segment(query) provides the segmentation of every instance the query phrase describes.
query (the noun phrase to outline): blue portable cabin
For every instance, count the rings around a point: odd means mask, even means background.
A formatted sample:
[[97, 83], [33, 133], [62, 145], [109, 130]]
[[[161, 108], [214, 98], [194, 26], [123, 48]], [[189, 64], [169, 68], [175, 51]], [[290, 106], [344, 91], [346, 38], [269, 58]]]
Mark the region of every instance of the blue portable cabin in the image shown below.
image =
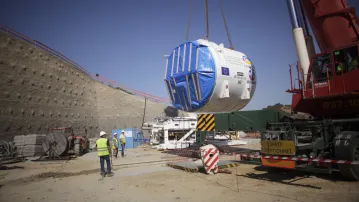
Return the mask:
[[[118, 140], [119, 144], [120, 144], [119, 138], [122, 130], [126, 131], [125, 132], [125, 138], [126, 142], [125, 149], [132, 148], [134, 148], [142, 144], [142, 142], [143, 136], [138, 129], [132, 128], [125, 128], [123, 129], [116, 129], [112, 130], [112, 138], [116, 132], [118, 135]], [[118, 149], [121, 150], [121, 146], [119, 145]]]
[[143, 133], [139, 131], [139, 132], [136, 133], [136, 137], [134, 139], [134, 148], [135, 148], [147, 142], [147, 139], [145, 139]]

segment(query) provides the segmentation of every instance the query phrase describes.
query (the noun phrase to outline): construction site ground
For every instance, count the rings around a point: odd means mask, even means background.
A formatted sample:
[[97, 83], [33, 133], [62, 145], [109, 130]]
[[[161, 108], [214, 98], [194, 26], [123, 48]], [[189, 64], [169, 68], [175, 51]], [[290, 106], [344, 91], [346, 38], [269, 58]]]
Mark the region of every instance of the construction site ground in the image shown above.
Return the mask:
[[[307, 174], [296, 171], [287, 171], [272, 169], [268, 170], [257, 165], [242, 164], [238, 167], [228, 168], [233, 174], [226, 174], [222, 173], [209, 175], [202, 173], [191, 173], [167, 167], [166, 163], [173, 161], [183, 161], [188, 159], [154, 150], [145, 145], [132, 149], [127, 149], [125, 158], [113, 159], [113, 168], [114, 176], [101, 179], [99, 168], [99, 160], [95, 151], [73, 160], [64, 160], [36, 162], [30, 161], [7, 165], [9, 167], [16, 166], [15, 169], [0, 170], [0, 201], [89, 201], [139, 201], [147, 202], [154, 201], [158, 202], [181, 201], [267, 201], [301, 201], [305, 202], [314, 201], [358, 201], [359, 195], [359, 182], [349, 182], [342, 179], [340, 175], [327, 175]], [[259, 149], [259, 144], [245, 145], [245, 148]], [[222, 155], [221, 159], [230, 160], [235, 157], [228, 155]]]

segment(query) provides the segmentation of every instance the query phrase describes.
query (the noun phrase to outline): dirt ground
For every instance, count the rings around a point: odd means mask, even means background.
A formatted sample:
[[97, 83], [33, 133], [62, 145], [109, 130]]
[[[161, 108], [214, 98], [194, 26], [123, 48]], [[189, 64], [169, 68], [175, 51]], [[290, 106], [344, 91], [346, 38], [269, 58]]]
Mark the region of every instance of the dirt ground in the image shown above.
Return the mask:
[[[74, 160], [64, 161], [35, 162], [29, 161], [6, 166], [19, 166], [20, 168], [0, 171], [0, 201], [116, 201], [142, 201], [147, 202], [154, 201], [158, 202], [181, 201], [262, 201], [306, 201], [339, 201], [343, 202], [358, 201], [359, 195], [359, 182], [346, 182], [339, 176], [318, 175], [310, 174], [309, 176], [299, 172], [287, 172], [276, 170], [267, 170], [255, 165], [242, 164], [236, 168], [229, 168], [233, 174], [222, 174], [208, 175], [201, 173], [190, 173], [165, 166], [167, 162], [189, 160], [177, 156], [166, 154], [142, 146], [135, 149], [127, 149], [125, 158], [113, 159], [113, 167], [114, 177], [101, 179], [99, 172], [99, 161], [95, 152], [87, 154]], [[221, 159], [231, 159], [233, 156], [222, 156]]]

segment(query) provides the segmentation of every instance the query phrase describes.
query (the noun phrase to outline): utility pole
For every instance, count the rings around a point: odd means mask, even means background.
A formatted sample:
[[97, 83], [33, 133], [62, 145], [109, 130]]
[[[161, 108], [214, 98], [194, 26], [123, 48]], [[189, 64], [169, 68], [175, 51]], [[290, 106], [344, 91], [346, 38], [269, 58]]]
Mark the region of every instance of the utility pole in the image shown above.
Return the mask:
[[143, 118], [142, 122], [141, 131], [142, 133], [142, 128], [144, 124], [146, 113], [146, 107], [147, 97], [145, 97], [145, 102], [144, 107]]

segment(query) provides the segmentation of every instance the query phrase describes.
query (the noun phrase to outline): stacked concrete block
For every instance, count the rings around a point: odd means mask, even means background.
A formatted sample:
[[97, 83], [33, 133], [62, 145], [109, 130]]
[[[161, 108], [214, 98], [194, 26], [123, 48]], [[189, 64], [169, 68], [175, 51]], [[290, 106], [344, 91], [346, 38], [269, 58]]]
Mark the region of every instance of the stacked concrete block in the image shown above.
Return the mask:
[[23, 135], [14, 137], [14, 142], [18, 149], [18, 156], [31, 157], [37, 156], [41, 156], [43, 154], [42, 147], [42, 143], [44, 140], [46, 136], [46, 134], [30, 134], [26, 136]]
[[45, 140], [46, 134], [30, 134], [26, 136], [25, 146], [26, 145], [41, 145], [44, 140]]
[[23, 156], [23, 149], [25, 145], [26, 137], [25, 135], [17, 135], [19, 136], [15, 136], [13, 142], [14, 140], [14, 144], [17, 150], [17, 155], [19, 156]]
[[23, 149], [23, 155], [24, 157], [28, 157], [41, 156], [43, 152], [42, 151], [42, 145], [25, 145], [25, 147]]
[[26, 157], [41, 156], [43, 152], [42, 149], [42, 143], [44, 140], [46, 136], [46, 134], [30, 134], [26, 136], [25, 146], [23, 150], [23, 155]]

